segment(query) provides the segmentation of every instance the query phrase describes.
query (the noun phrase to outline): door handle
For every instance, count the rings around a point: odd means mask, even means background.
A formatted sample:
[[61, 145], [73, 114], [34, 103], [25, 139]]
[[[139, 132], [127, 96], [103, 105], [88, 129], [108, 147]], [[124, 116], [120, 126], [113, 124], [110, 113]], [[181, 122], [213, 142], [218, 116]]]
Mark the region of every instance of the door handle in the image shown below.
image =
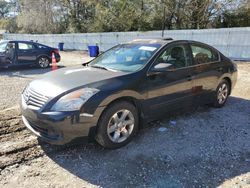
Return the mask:
[[190, 81], [194, 79], [195, 77], [196, 76], [189, 75], [188, 77], [187, 75], [187, 80]]
[[222, 69], [224, 68], [220, 67], [216, 69], [218, 70], [216, 71], [222, 72], [224, 70]]

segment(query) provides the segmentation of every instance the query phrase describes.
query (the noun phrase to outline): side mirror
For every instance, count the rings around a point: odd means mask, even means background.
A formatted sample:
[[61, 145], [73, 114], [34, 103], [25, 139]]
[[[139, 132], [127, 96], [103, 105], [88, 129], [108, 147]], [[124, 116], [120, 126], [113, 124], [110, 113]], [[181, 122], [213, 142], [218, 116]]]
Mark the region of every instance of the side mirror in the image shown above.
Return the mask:
[[168, 70], [168, 68], [172, 66], [172, 64], [168, 63], [160, 63], [156, 65], [155, 65], [153, 69], [154, 72], [164, 72]]

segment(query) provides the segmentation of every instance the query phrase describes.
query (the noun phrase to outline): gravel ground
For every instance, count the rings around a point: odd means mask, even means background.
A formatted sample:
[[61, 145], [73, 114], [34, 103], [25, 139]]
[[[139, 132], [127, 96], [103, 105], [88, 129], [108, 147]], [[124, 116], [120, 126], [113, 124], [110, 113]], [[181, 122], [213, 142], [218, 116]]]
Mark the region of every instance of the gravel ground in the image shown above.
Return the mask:
[[[27, 131], [21, 121], [19, 111], [16, 107], [18, 99], [15, 93], [10, 97], [11, 92], [21, 92], [22, 87], [28, 82], [39, 75], [40, 70], [26, 69], [21, 71], [13, 70], [1, 73], [0, 91], [3, 96], [0, 102], [5, 105], [0, 112], [0, 187], [127, 187], [250, 187], [250, 86], [250, 64], [244, 63], [239, 63], [239, 76], [237, 84], [225, 108], [217, 109], [204, 106], [194, 111], [184, 113], [153, 123], [151, 127], [140, 131], [137, 137], [128, 145], [117, 150], [106, 150], [94, 143], [68, 146], [52, 146], [42, 142]], [[5, 86], [2, 82], [7, 80], [10, 87]], [[18, 71], [18, 76], [9, 76]]]

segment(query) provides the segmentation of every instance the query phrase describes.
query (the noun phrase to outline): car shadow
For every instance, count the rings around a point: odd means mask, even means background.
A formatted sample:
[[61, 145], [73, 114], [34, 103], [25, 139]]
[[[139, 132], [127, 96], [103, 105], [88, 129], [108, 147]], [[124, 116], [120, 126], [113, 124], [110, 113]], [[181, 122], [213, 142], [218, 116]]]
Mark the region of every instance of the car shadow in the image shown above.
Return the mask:
[[[45, 73], [52, 71], [52, 67], [44, 68], [44, 69], [36, 67], [28, 66], [24, 66], [20, 67], [14, 67], [4, 68], [0, 68], [0, 76], [16, 77], [25, 78], [28, 76], [44, 74]], [[66, 67], [61, 65], [56, 67], [59, 69], [62, 68]]]
[[175, 115], [155, 123], [150, 127], [142, 130], [130, 144], [122, 148], [115, 150], [104, 149], [95, 143], [89, 144], [84, 143], [65, 146], [54, 146], [40, 142], [41, 145], [47, 156], [64, 169], [83, 180], [95, 185], [103, 187], [199, 187], [215, 187], [220, 185], [227, 180], [250, 171], [250, 101], [242, 98], [230, 97], [225, 107], [217, 109], [206, 106], [201, 107], [196, 110]]

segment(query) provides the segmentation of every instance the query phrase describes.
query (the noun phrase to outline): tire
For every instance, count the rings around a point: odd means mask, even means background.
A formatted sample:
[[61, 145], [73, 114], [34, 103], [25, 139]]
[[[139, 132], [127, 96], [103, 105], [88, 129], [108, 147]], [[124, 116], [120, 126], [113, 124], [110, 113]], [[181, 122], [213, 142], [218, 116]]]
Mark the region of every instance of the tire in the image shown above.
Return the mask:
[[114, 149], [124, 146], [130, 142], [137, 132], [139, 127], [139, 123], [138, 112], [135, 106], [132, 104], [128, 102], [124, 101], [120, 101], [110, 105], [103, 113], [100, 118], [98, 122], [97, 128], [96, 141], [105, 148]]
[[48, 68], [50, 64], [50, 59], [49, 58], [45, 56], [42, 56], [38, 58], [37, 63], [38, 61], [38, 66], [41, 68]]
[[228, 82], [229, 81], [223, 80], [218, 86], [216, 90], [216, 92], [213, 104], [214, 107], [219, 108], [223, 107], [227, 101], [230, 91], [230, 86]]

